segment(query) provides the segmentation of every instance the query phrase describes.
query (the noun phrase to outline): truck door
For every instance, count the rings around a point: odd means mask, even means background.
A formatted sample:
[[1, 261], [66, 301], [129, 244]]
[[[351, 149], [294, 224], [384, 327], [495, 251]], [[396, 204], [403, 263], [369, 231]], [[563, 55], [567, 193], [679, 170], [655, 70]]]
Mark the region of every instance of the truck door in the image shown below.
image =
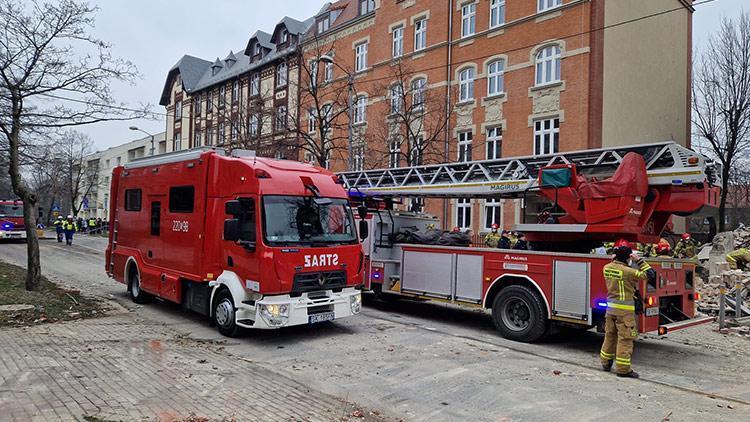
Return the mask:
[[[262, 243], [258, 241], [258, 219], [259, 213], [256, 206], [257, 202], [255, 198], [245, 197], [225, 202], [229, 220], [236, 220], [239, 225], [239, 239], [235, 241], [224, 241], [222, 246], [224, 263], [227, 269], [236, 273], [247, 287], [257, 291], [257, 283], [259, 283], [259, 254], [258, 250]], [[224, 239], [228, 238], [225, 232]]]
[[[161, 236], [162, 206], [163, 196], [159, 196], [149, 195], [148, 200], [149, 225], [148, 234], [148, 239], [145, 243], [144, 260], [149, 267], [160, 266], [163, 260], [162, 253], [163, 248]], [[158, 275], [150, 274], [150, 271], [143, 271], [141, 282], [145, 290], [155, 293], [159, 293], [159, 279]]]

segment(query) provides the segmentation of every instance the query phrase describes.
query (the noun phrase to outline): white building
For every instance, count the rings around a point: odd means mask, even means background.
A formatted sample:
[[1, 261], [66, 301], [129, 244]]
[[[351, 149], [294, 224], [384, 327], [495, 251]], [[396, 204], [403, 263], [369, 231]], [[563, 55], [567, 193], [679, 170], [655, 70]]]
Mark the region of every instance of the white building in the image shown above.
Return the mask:
[[167, 153], [167, 144], [164, 132], [153, 135], [153, 145], [151, 136], [139, 139], [92, 154], [86, 158], [87, 165], [91, 167], [98, 166], [97, 181], [85, 198], [82, 214], [83, 218], [101, 218], [105, 221], [109, 219], [109, 195], [111, 184], [111, 175], [114, 168], [121, 166], [135, 159], [148, 156], [153, 148], [155, 155]]

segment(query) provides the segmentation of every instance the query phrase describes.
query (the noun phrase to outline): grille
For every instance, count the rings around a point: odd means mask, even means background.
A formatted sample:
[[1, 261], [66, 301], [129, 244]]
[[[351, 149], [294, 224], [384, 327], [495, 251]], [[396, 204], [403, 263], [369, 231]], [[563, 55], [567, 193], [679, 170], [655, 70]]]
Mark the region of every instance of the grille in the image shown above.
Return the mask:
[[293, 283], [292, 295], [299, 295], [306, 292], [322, 290], [340, 290], [346, 287], [346, 271], [331, 271], [327, 272], [301, 273], [295, 275]]

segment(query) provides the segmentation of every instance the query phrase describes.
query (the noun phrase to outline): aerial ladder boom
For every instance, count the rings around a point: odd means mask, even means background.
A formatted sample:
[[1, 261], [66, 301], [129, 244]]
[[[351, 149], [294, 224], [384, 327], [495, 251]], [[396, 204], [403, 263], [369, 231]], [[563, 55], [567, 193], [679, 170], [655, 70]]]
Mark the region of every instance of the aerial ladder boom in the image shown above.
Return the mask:
[[673, 215], [687, 216], [718, 206], [721, 181], [721, 165], [704, 156], [673, 142], [658, 143], [597, 149], [532, 156], [339, 173], [339, 178], [352, 196], [379, 198], [403, 197], [432, 198], [487, 198], [524, 199], [524, 205], [547, 203], [543, 208], [535, 210], [542, 220], [518, 225], [516, 229], [524, 231], [531, 240], [570, 242], [584, 239], [601, 240], [623, 237], [636, 241], [655, 241]]

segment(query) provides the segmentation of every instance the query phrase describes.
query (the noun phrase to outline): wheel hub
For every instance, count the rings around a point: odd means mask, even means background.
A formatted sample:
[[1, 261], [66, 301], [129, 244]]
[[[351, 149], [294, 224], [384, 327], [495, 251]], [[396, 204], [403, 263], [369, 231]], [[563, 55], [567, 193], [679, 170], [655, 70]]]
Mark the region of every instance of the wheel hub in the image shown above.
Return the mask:
[[527, 328], [531, 321], [531, 312], [528, 304], [523, 300], [519, 298], [513, 298], [506, 302], [505, 306], [503, 307], [502, 316], [503, 321], [508, 328], [517, 331], [521, 331]]
[[226, 299], [223, 299], [217, 306], [215, 311], [216, 319], [217, 324], [223, 327], [229, 327], [233, 321], [234, 317], [234, 309], [232, 304]]

